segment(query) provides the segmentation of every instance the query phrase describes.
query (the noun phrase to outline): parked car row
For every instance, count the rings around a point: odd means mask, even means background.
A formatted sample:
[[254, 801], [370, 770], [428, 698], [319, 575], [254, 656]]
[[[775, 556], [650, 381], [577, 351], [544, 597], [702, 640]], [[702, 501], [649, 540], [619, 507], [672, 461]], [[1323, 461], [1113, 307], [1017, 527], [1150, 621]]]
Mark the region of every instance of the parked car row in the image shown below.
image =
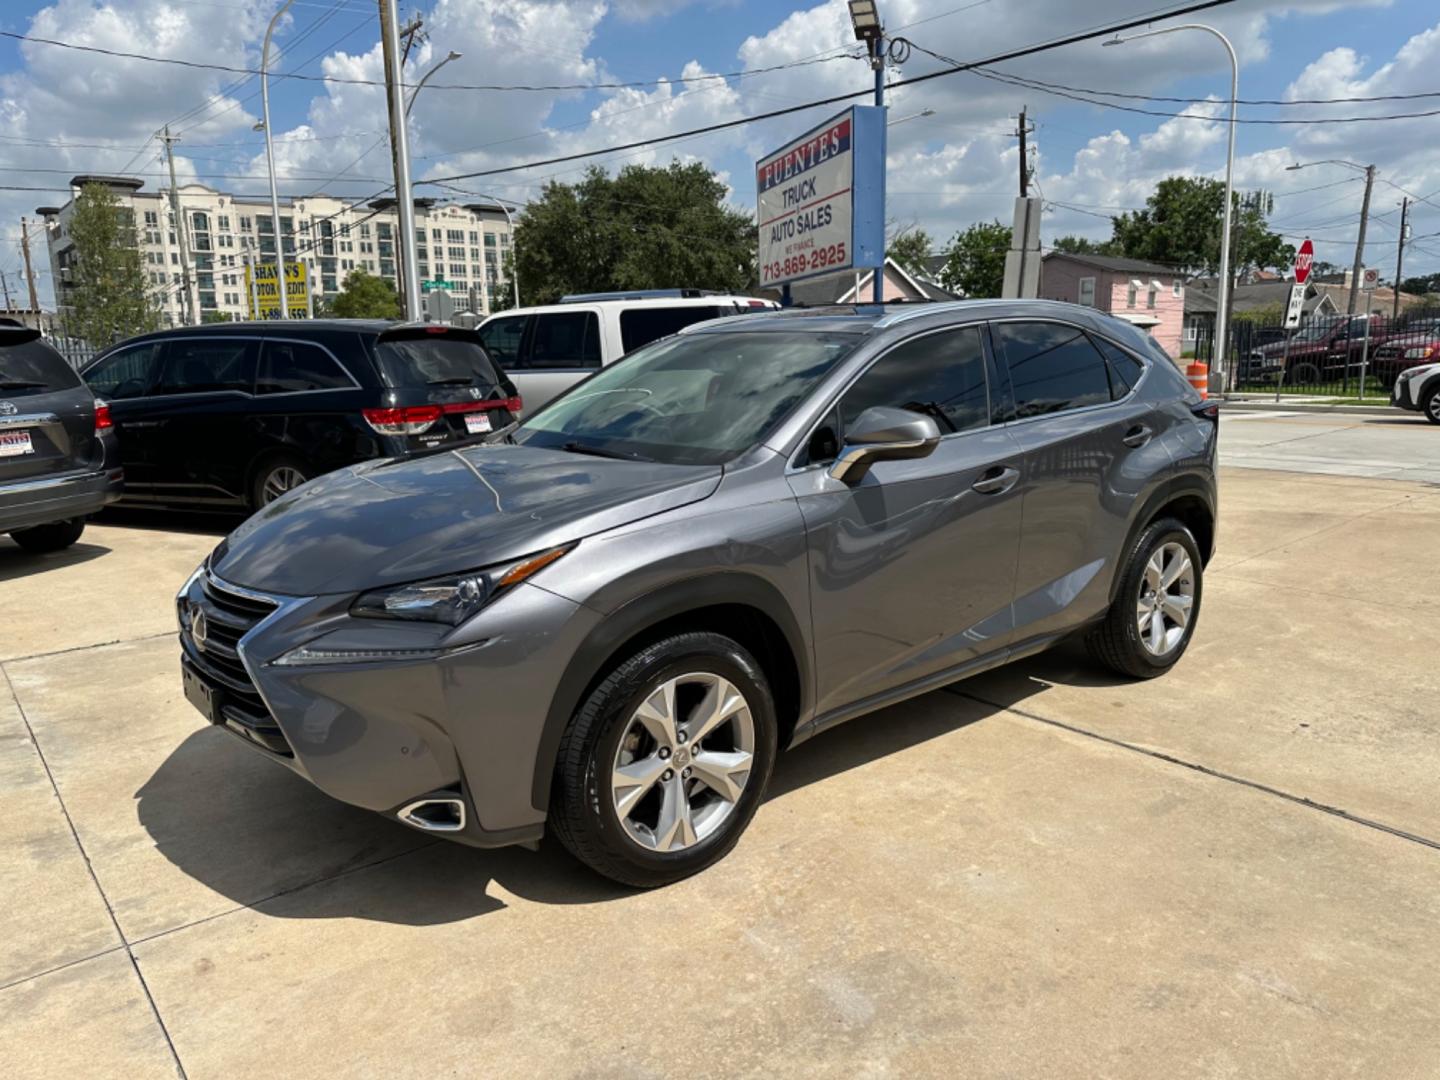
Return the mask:
[[1378, 314], [1318, 317], [1284, 338], [1250, 350], [1242, 360], [1239, 376], [1241, 382], [1278, 381], [1282, 375], [1286, 384], [1312, 385], [1346, 378], [1357, 379], [1363, 364], [1367, 373], [1386, 386], [1392, 384], [1402, 369], [1440, 353], [1440, 319], [1431, 318], [1394, 322]]

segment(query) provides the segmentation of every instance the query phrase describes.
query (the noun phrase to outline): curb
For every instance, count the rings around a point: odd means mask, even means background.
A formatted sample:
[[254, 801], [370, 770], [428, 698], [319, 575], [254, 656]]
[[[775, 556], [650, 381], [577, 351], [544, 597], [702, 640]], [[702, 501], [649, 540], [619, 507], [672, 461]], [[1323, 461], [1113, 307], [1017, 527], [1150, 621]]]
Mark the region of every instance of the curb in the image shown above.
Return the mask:
[[1318, 404], [1314, 403], [1276, 404], [1272, 401], [1223, 400], [1222, 412], [1266, 412], [1334, 414], [1372, 416], [1389, 416], [1406, 415], [1406, 411], [1391, 405], [1378, 405], [1374, 406]]

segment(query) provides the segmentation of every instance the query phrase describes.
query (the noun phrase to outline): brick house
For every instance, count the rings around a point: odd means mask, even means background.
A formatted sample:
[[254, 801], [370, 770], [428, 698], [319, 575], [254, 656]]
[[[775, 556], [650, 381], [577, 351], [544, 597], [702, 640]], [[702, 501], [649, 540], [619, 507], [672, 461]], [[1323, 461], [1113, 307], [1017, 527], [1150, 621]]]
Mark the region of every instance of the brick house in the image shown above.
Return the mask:
[[1091, 306], [1128, 321], [1148, 331], [1174, 360], [1181, 355], [1185, 298], [1184, 275], [1174, 269], [1142, 260], [1096, 255], [1053, 252], [1043, 256], [1039, 296], [1043, 298]]

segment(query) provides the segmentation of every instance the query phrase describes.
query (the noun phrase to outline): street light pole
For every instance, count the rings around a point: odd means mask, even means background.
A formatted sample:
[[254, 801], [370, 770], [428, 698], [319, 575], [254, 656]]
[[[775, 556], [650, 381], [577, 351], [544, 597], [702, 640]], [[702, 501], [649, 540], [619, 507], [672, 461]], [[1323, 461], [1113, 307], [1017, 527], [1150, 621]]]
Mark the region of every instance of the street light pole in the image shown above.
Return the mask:
[[1217, 301], [1216, 334], [1216, 350], [1214, 358], [1213, 373], [1223, 379], [1225, 372], [1225, 352], [1228, 342], [1230, 296], [1232, 291], [1230, 275], [1232, 205], [1238, 92], [1238, 60], [1233, 46], [1225, 34], [1206, 24], [1188, 23], [1123, 37], [1116, 37], [1103, 43], [1106, 47], [1144, 38], [1186, 30], [1197, 30], [1211, 34], [1224, 46], [1232, 69], [1228, 139], [1220, 262], [1220, 289]]
[[463, 54], [452, 50], [447, 56], [428, 70], [421, 78], [412, 91], [405, 109], [407, 118], [412, 110], [419, 92], [432, 76], [448, 63], [462, 58]]
[[395, 149], [395, 198], [400, 235], [401, 267], [406, 320], [417, 323], [421, 318], [421, 298], [418, 271], [418, 257], [414, 220], [414, 208], [410, 176], [410, 164], [403, 84], [403, 67], [396, 0], [379, 0], [392, 141]]
[[265, 34], [262, 52], [261, 75], [262, 106], [275, 250], [279, 309], [282, 317], [288, 317], [289, 310], [285, 272], [283, 231], [281, 225], [276, 176], [268, 87], [268, 73], [271, 43], [276, 24], [292, 4], [294, 0], [285, 0], [270, 21]]
[[[848, 0], [848, 6], [856, 38], [866, 43], [869, 59], [875, 78], [874, 105], [881, 110], [885, 108], [885, 92], [884, 73], [886, 46], [883, 27], [878, 12], [876, 0]], [[882, 251], [880, 264], [875, 268], [873, 280], [873, 303], [883, 304], [885, 259]], [[882, 126], [880, 152], [882, 185], [881, 201], [883, 206], [884, 199], [883, 192], [884, 163], [886, 154], [885, 137], [886, 128]]]

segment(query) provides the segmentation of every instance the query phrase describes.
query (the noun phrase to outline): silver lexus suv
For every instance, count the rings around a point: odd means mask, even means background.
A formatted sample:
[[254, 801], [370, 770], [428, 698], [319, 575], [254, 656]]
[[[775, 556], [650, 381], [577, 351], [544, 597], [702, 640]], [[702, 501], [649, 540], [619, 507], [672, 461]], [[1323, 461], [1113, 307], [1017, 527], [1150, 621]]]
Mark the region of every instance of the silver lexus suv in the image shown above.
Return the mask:
[[341, 800], [478, 847], [534, 842], [549, 832], [599, 873], [636, 886], [658, 886], [701, 870], [731, 850], [763, 799], [777, 753], [835, 724], [1084, 634], [1100, 662], [1137, 679], [1162, 674], [1181, 658], [1195, 629], [1215, 533], [1217, 417], [1146, 334], [1091, 309], [1046, 302], [1006, 301], [765, 313], [696, 324], [603, 369], [486, 444], [355, 466], [307, 483], [257, 513], [218, 546], [178, 595], [185, 692], [207, 719]]

